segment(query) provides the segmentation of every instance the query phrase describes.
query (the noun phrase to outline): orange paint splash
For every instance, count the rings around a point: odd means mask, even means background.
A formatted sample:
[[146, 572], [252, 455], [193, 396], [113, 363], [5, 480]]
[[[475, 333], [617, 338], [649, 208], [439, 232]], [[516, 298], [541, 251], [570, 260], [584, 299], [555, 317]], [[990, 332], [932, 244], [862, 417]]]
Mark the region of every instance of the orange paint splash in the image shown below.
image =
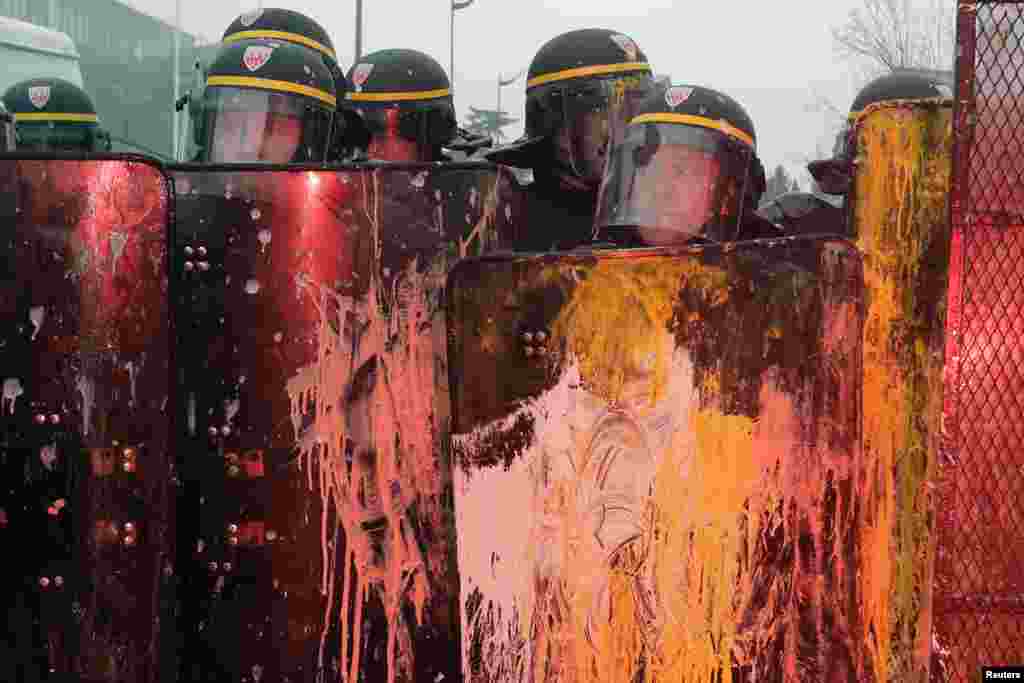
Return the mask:
[[942, 409], [943, 314], [946, 290], [945, 269], [935, 271], [934, 262], [948, 264], [949, 233], [946, 216], [950, 162], [951, 126], [948, 100], [874, 106], [857, 122], [861, 163], [857, 174], [854, 219], [859, 246], [865, 254], [865, 280], [870, 292], [864, 335], [864, 441], [866, 464], [866, 524], [861, 528], [866, 564], [861, 580], [865, 601], [862, 617], [871, 639], [874, 669], [879, 680], [927, 680], [931, 639], [931, 587], [935, 537], [930, 489], [934, 478]]
[[[607, 260], [582, 271], [551, 331], [568, 352], [556, 384], [503, 417], [455, 438], [468, 463], [487, 460], [472, 451], [492, 447], [494, 437], [528, 416], [534, 438], [506, 467], [457, 468], [456, 484], [462, 600], [468, 614], [464, 634], [464, 666], [469, 680], [559, 683], [706, 682], [718, 674], [730, 682], [737, 667], [777, 673], [793, 680], [855, 680], [862, 648], [850, 616], [857, 597], [848, 592], [859, 561], [844, 529], [857, 524], [853, 483], [858, 467], [854, 437], [858, 413], [860, 309], [837, 286], [848, 274], [831, 263], [826, 283], [819, 343], [824, 356], [801, 359], [810, 369], [803, 386], [782, 388], [781, 370], [769, 367], [761, 373], [758, 417], [726, 413], [725, 379], [720, 370], [706, 371], [698, 382], [691, 353], [676, 337], [672, 321], [718, 320], [715, 309], [732, 306], [727, 273], [685, 257], [670, 259]], [[815, 399], [835, 395], [854, 407], [827, 415]], [[818, 281], [780, 282], [783, 291], [820, 292]], [[520, 511], [494, 526], [496, 508]], [[681, 300], [702, 302], [706, 309], [681, 310]], [[775, 325], [783, 336], [798, 334], [796, 327]], [[549, 283], [555, 276], [538, 272], [536, 280]]]

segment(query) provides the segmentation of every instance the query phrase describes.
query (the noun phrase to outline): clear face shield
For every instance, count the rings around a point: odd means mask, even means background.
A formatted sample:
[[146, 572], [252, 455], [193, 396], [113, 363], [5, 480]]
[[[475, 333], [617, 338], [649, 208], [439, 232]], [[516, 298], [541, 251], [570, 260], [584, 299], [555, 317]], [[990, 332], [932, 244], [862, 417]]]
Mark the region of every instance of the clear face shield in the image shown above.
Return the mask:
[[358, 112], [369, 136], [366, 145], [366, 156], [372, 160], [400, 162], [428, 161], [431, 155], [428, 143], [428, 119], [426, 111], [404, 110], [397, 106], [384, 108], [380, 107], [359, 109]]
[[330, 136], [333, 112], [308, 98], [258, 89], [221, 87], [209, 87], [205, 92], [202, 106], [197, 113], [198, 135], [198, 160], [208, 163], [235, 163], [258, 162], [280, 164], [324, 161]]
[[50, 151], [77, 152], [96, 152], [107, 151], [111, 148], [109, 136], [94, 123], [45, 121], [16, 123], [18, 149], [43, 152]]
[[[562, 123], [554, 133], [554, 139], [556, 160], [579, 179], [596, 188], [603, 176], [608, 150], [624, 128], [629, 115], [651, 90], [653, 83], [648, 74], [632, 74], [620, 77], [581, 80], [551, 84], [546, 98], [560, 100]], [[549, 110], [553, 114], [558, 110], [553, 107]]]
[[670, 123], [642, 123], [629, 126], [622, 142], [614, 148], [599, 198], [596, 226], [602, 238], [617, 241], [621, 239], [647, 246], [663, 246], [683, 244], [696, 238], [717, 242], [735, 240], [741, 222], [746, 179], [753, 152], [750, 147], [717, 130], [694, 125]]

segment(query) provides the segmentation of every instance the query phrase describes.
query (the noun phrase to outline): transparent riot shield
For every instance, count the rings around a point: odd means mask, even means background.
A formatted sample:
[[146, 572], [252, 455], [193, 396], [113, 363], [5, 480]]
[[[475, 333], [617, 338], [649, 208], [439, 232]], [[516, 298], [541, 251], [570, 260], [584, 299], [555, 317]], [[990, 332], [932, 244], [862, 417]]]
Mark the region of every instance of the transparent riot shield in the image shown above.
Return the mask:
[[0, 532], [5, 556], [0, 594], [7, 632], [0, 640], [0, 679], [9, 681], [79, 680], [172, 680], [174, 648], [160, 649], [162, 639], [173, 636], [173, 486], [168, 454], [169, 308], [165, 267], [170, 185], [159, 169], [146, 161], [125, 157], [84, 160], [0, 158], [0, 217], [6, 237], [0, 241], [0, 378], [2, 382]]
[[184, 606], [191, 640], [186, 680], [220, 676], [273, 680], [425, 681], [460, 680], [458, 589], [450, 474], [446, 451], [448, 416], [442, 292], [448, 267], [458, 259], [510, 244], [520, 207], [508, 176], [489, 164], [270, 170], [184, 167], [174, 169], [176, 224], [173, 267], [180, 294], [174, 304], [180, 320], [177, 339], [187, 501], [198, 517], [180, 517], [184, 536], [194, 539], [191, 589]]
[[872, 548], [856, 531], [862, 521], [860, 419], [863, 280], [860, 255], [847, 241], [805, 238], [691, 249], [564, 252], [544, 257], [488, 257], [464, 261], [453, 270], [448, 282], [454, 479], [466, 681], [494, 682], [790, 680], [873, 681], [860, 613], [869, 600], [857, 579]]

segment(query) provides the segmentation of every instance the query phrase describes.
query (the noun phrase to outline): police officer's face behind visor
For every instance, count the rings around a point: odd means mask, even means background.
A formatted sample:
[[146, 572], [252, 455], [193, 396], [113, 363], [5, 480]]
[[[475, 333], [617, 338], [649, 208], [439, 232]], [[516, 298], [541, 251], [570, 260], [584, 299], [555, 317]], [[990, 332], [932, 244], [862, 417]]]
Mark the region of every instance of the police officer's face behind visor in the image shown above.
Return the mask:
[[579, 180], [594, 188], [598, 186], [604, 173], [608, 150], [616, 136], [621, 134], [626, 119], [638, 100], [642, 99], [650, 89], [650, 80], [645, 76], [628, 76], [628, 77], [571, 83], [561, 88], [565, 116], [564, 121], [555, 138], [555, 147], [558, 160], [562, 165], [571, 169]]
[[207, 97], [208, 117], [213, 120], [209, 130], [212, 137], [210, 162], [217, 163], [262, 162], [284, 164], [293, 160], [302, 140], [305, 107], [298, 98], [262, 90], [242, 89], [219, 89]]
[[742, 185], [750, 154], [741, 145], [732, 143], [720, 132], [699, 127], [669, 124], [644, 124], [631, 127], [623, 144], [614, 151], [599, 207], [598, 224], [604, 227], [634, 229], [645, 245], [660, 246], [682, 243], [696, 236], [717, 240], [733, 239], [739, 221]]

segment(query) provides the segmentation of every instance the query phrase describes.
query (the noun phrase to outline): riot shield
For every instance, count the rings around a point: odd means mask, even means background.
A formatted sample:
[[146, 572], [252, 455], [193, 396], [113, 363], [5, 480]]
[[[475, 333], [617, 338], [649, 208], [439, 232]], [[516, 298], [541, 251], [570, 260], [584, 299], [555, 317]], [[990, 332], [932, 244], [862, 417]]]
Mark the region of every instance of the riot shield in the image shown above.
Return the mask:
[[[873, 661], [881, 679], [927, 681], [929, 668], [938, 669], [944, 664], [938, 657], [950, 634], [940, 618], [938, 633], [933, 635], [933, 590], [941, 608], [944, 596], [967, 590], [967, 584], [957, 586], [945, 570], [971, 560], [961, 551], [980, 536], [964, 522], [975, 515], [962, 507], [965, 501], [945, 487], [938, 488], [944, 394], [958, 394], [957, 382], [943, 376], [948, 281], [950, 274], [950, 231], [948, 218], [952, 131], [951, 99], [880, 104], [868, 108], [855, 124], [858, 159], [852, 190], [852, 226], [865, 260], [865, 280], [869, 291], [864, 344], [864, 433], [866, 472], [871, 486], [865, 490], [863, 502], [872, 515], [862, 533], [889, 554], [872, 552], [864, 576], [871, 592], [888, 597], [876, 601], [864, 615], [866, 625], [877, 635]], [[939, 548], [938, 575], [934, 590], [938, 526], [942, 523], [957, 534], [968, 528], [971, 541], [957, 541], [953, 547]], [[959, 649], [951, 663], [965, 662], [969, 652]], [[977, 567], [968, 564], [971, 580], [983, 575]], [[976, 653], [973, 633], [966, 649]], [[954, 349], [950, 365], [957, 363]]]
[[855, 531], [860, 523], [860, 416], [863, 283], [861, 259], [852, 245], [837, 239], [798, 238], [692, 249], [580, 250], [547, 256], [488, 257], [461, 262], [448, 282], [454, 478], [466, 680], [475, 682], [662, 681], [874, 681], [859, 615], [867, 600], [857, 579], [870, 548]]
[[195, 539], [191, 587], [185, 606], [192, 645], [186, 681], [220, 677], [302, 681], [413, 681], [460, 680], [458, 588], [447, 444], [448, 419], [442, 290], [449, 265], [457, 259], [509, 244], [520, 207], [506, 173], [486, 164], [346, 167], [333, 170], [179, 167], [171, 171], [176, 193], [174, 276], [181, 286], [176, 300], [183, 439], [188, 462], [186, 498], [199, 514], [182, 533]]
[[[172, 680], [173, 664], [159, 661], [160, 642], [174, 630], [172, 481], [168, 455], [169, 310], [165, 268], [170, 186], [160, 170], [144, 160], [119, 156], [81, 160], [0, 158], [0, 217], [7, 237], [1, 243], [3, 276], [0, 280], [0, 374], [2, 378], [0, 532], [5, 553], [2, 599], [7, 633], [0, 640], [0, 679], [7, 681], [80, 680]], [[163, 650], [173, 660], [174, 647]]]

